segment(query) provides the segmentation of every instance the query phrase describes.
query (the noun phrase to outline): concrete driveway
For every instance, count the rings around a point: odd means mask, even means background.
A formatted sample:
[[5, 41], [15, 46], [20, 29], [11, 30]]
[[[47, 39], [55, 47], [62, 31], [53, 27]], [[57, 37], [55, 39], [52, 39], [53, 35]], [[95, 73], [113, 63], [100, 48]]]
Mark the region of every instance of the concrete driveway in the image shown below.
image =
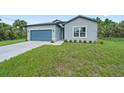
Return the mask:
[[10, 45], [4, 46], [0, 46], [0, 62], [4, 61], [5, 60], [10, 59], [10, 58], [18, 55], [28, 51], [34, 48], [41, 47], [39, 46], [46, 45], [60, 45], [64, 42], [63, 41], [59, 41], [55, 43], [46, 42], [38, 41], [26, 41], [28, 42], [24, 42]]

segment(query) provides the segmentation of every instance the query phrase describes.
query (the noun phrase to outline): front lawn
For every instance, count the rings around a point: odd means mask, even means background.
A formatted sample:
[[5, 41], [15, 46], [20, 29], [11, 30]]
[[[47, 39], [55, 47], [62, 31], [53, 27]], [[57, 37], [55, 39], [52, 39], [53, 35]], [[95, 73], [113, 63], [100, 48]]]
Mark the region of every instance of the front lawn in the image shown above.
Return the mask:
[[24, 39], [19, 39], [15, 40], [12, 40], [0, 41], [0, 46], [3, 46], [13, 44], [21, 42], [24, 42], [26, 40]]
[[122, 40], [103, 40], [104, 42], [104, 44], [93, 44], [73, 43], [64, 43], [63, 45], [59, 46], [55, 46], [49, 45], [40, 47], [16, 57], [9, 60], [0, 64], [0, 76], [124, 76], [124, 39]]

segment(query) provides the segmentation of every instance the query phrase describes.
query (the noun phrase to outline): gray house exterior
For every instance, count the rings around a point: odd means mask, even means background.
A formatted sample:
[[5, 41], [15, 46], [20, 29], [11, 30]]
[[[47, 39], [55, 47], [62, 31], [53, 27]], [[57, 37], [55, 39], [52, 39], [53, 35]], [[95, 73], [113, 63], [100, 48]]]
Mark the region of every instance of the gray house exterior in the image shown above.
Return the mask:
[[27, 39], [33, 41], [49, 41], [54, 40], [55, 41], [62, 40], [61, 32], [61, 28], [54, 24], [49, 24], [47, 25], [32, 25], [27, 27], [27, 31], [28, 31], [27, 35]]
[[68, 40], [73, 40], [71, 41], [75, 40], [79, 41], [80, 40], [85, 41], [83, 40], [90, 41], [96, 41], [97, 39], [97, 25], [96, 20], [86, 17], [79, 15], [74, 18], [70, 19], [71, 20], [64, 22], [65, 21], [55, 20], [53, 22], [47, 23], [35, 24], [31, 25], [27, 25], [27, 39], [33, 41], [51, 41]]

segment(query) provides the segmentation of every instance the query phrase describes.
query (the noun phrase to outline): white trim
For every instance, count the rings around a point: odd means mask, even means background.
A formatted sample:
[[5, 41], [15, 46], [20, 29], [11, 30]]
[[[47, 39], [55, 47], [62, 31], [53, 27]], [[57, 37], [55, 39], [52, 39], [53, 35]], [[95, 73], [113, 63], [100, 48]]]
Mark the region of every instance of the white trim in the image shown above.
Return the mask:
[[[77, 25], [79, 26], [72, 26], [72, 37], [75, 38], [87, 38], [87, 25], [82, 25], [84, 26], [80, 25]], [[74, 37], [74, 28], [77, 27], [85, 27], [86, 29], [86, 36], [84, 37], [80, 37], [80, 35], [79, 33], [79, 37]]]
[[31, 30], [53, 30], [53, 28], [34, 28], [36, 29], [32, 28], [34, 29], [28, 29]]
[[30, 30], [27, 29], [27, 40], [30, 41]]

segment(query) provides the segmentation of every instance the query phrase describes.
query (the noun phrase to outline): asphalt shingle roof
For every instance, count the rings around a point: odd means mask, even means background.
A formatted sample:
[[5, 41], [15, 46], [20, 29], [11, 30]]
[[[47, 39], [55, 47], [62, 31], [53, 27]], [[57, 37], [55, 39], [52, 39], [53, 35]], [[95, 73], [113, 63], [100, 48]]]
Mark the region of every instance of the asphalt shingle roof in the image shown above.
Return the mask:
[[96, 22], [96, 20], [92, 18], [87, 17], [80, 15], [77, 16], [73, 18], [68, 21], [62, 21], [57, 19], [52, 22], [42, 23], [36, 24], [26, 25], [29, 26], [34, 26], [47, 25], [57, 25], [61, 23], [64, 24], [66, 24], [78, 18], [82, 18], [93, 22]]

